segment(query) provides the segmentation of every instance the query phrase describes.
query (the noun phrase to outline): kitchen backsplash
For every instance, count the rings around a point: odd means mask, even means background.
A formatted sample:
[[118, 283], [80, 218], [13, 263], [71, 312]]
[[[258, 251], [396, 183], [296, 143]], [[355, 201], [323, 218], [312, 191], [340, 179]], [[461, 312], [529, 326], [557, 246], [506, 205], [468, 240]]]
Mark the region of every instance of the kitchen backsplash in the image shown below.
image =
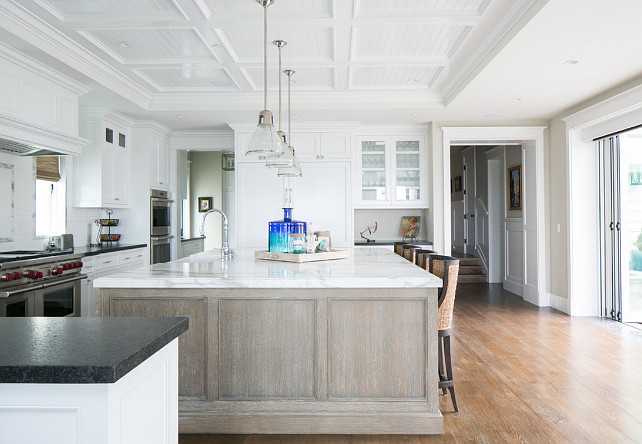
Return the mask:
[[[48, 237], [35, 237], [35, 157], [17, 156], [0, 153], [0, 208], [2, 227], [0, 227], [0, 251], [6, 251], [24, 249], [42, 249], [46, 244]], [[67, 184], [66, 232], [74, 234], [74, 246], [84, 246], [90, 243], [91, 231], [91, 225], [95, 219], [106, 217], [104, 208], [73, 208], [73, 179], [68, 179]], [[73, 162], [63, 162], [61, 164], [64, 177], [73, 177]], [[126, 229], [126, 216], [127, 210], [114, 211], [113, 217], [122, 219], [125, 226], [118, 228]], [[9, 177], [13, 179], [13, 194], [12, 192]], [[122, 242], [126, 242], [125, 234]]]
[[377, 231], [371, 235], [364, 233], [366, 237], [376, 240], [396, 240], [401, 238], [401, 218], [404, 216], [421, 216], [421, 226], [419, 238], [423, 239], [427, 239], [427, 230], [428, 210], [414, 209], [356, 209], [354, 212], [354, 238], [356, 242], [365, 240], [360, 236], [360, 232], [369, 226], [374, 226], [375, 220], [377, 223]]

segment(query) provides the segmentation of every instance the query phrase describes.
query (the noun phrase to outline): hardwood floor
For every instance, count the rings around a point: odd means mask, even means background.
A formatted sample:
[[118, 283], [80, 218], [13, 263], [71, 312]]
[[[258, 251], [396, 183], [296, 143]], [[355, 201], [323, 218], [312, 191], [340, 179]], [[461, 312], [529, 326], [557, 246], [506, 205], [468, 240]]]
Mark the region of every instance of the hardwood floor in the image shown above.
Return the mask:
[[179, 444], [268, 444], [277, 443], [328, 444], [405, 443], [409, 444], [478, 442], [483, 443], [517, 442], [522, 443], [617, 443], [642, 442], [642, 343], [613, 333], [580, 318], [572, 318], [549, 308], [539, 308], [524, 302], [519, 297], [503, 291], [498, 284], [459, 284], [456, 301], [452, 345], [455, 387], [460, 413], [454, 413], [449, 397], [440, 397], [440, 408], [444, 416], [445, 435], [441, 436], [289, 435], [180, 435]]

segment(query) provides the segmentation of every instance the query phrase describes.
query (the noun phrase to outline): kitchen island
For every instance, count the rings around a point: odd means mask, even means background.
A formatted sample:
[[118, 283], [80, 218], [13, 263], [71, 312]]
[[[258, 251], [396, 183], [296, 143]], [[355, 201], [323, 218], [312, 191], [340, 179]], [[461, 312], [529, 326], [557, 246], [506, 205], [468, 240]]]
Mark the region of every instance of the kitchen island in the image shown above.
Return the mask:
[[0, 335], [5, 339], [0, 355], [0, 443], [45, 443], [58, 444], [85, 443], [106, 444], [128, 442], [156, 444], [160, 442], [178, 443], [178, 336], [188, 329], [188, 320], [184, 318], [122, 318], [32, 317], [28, 318], [0, 318]]
[[102, 316], [187, 316], [191, 327], [180, 339], [179, 362], [179, 429], [181, 433], [318, 433], [443, 434], [443, 419], [438, 409], [437, 370], [437, 289], [442, 281], [389, 251], [375, 248], [352, 249], [348, 259], [298, 264], [254, 259], [252, 251], [239, 251], [233, 261], [221, 261], [217, 251], [198, 254], [182, 260], [128, 271], [95, 280], [95, 286], [101, 289]]

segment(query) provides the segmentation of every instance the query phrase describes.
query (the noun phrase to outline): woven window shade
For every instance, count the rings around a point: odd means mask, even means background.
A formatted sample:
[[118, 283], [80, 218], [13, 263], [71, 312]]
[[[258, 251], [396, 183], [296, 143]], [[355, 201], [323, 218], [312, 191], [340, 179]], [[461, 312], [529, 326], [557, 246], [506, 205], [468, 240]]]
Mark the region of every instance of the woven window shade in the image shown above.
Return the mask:
[[36, 158], [36, 179], [57, 182], [60, 180], [59, 163], [59, 156], [42, 156]]

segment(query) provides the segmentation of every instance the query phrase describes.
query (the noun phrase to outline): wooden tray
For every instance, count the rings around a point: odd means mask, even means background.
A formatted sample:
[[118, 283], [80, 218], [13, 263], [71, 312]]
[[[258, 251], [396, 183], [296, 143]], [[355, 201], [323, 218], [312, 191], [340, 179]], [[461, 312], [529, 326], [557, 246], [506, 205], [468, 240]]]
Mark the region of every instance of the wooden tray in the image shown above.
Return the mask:
[[255, 259], [270, 260], [279, 261], [301, 263], [349, 258], [349, 250], [333, 250], [329, 252], [312, 253], [308, 254], [281, 253], [277, 253], [261, 250], [263, 251], [255, 251], [254, 254]]

